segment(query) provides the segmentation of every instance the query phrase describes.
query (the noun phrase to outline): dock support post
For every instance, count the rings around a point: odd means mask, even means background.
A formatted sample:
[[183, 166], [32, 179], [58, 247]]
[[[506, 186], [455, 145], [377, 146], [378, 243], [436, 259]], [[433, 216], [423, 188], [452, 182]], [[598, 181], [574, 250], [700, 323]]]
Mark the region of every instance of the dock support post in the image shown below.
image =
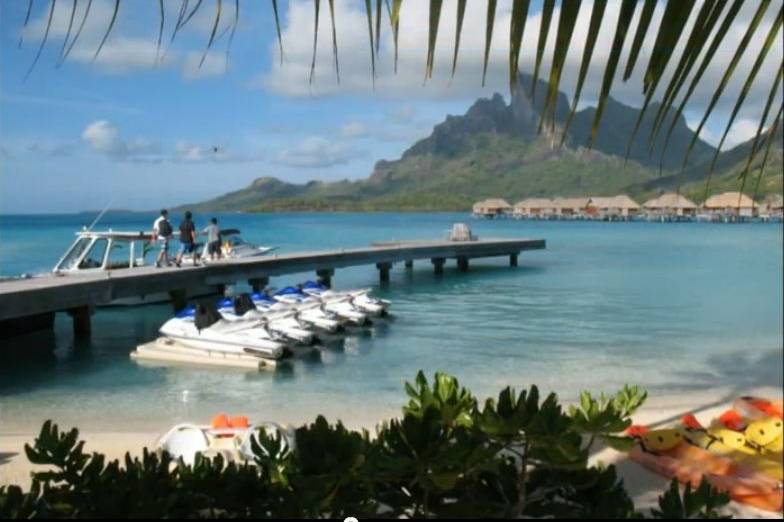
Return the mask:
[[457, 258], [457, 264], [459, 271], [463, 272], [467, 272], [469, 268], [469, 261], [467, 257], [462, 256]]
[[442, 275], [443, 273], [443, 269], [445, 262], [445, 258], [432, 258], [431, 261], [434, 267], [434, 273], [437, 275]]
[[518, 257], [519, 253], [512, 253], [514, 254], [510, 254], [510, 266], [513, 267], [517, 267], [518, 265]]
[[71, 315], [73, 322], [73, 330], [75, 338], [80, 339], [89, 338], [91, 334], [91, 323], [92, 307], [88, 305], [78, 307], [68, 310], [69, 315]]
[[376, 264], [376, 266], [379, 271], [380, 282], [383, 284], [390, 282], [390, 270], [392, 266], [392, 263], [385, 262], [381, 262]]
[[177, 289], [169, 291], [169, 293], [174, 311], [178, 312], [186, 308], [187, 304], [187, 291], [184, 289]]
[[334, 269], [321, 269], [316, 271], [318, 282], [326, 287], [331, 288], [331, 279], [334, 275]]
[[248, 279], [248, 283], [252, 288], [253, 292], [256, 293], [261, 292], [269, 283], [269, 277], [262, 277], [258, 278]]
[[405, 268], [408, 269], [412, 269], [413, 267], [413, 260], [406, 260], [405, 263]]

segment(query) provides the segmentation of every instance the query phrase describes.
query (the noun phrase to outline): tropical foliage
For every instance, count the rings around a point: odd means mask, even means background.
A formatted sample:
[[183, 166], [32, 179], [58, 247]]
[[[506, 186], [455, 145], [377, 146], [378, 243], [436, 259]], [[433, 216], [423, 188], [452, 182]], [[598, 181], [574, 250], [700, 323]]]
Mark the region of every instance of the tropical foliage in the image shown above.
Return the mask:
[[[661, 158], [665, 155], [674, 126], [683, 112], [733, 24], [743, 23], [738, 16], [744, 0], [704, 0], [699, 6], [696, 0], [667, 0], [657, 26], [653, 16], [659, 0], [622, 0], [617, 20], [605, 20], [607, 0], [592, 1], [589, 30], [585, 40], [572, 42], [582, 0], [561, 0], [557, 23], [553, 25], [556, 0], [543, 0], [532, 88], [536, 85], [551, 26], [556, 33], [545, 103], [539, 127], [555, 130], [555, 102], [567, 53], [572, 43], [583, 50], [579, 75], [571, 109], [574, 115], [589, 67], [604, 68], [597, 109], [591, 127], [591, 142], [595, 141], [606, 104], [618, 69], [623, 70], [623, 81], [628, 81], [637, 66], [644, 71], [641, 88], [644, 104], [635, 130], [628, 139], [627, 156], [643, 117], [658, 92], [662, 99], [655, 116], [656, 123], [647, 138], [652, 147], [661, 132], [666, 136]], [[757, 78], [760, 68], [772, 47], [782, 45], [781, 30], [784, 19], [784, 8], [779, 1], [759, 0], [754, 14], [745, 26], [742, 39], [724, 70], [683, 159], [684, 168], [699, 135], [733, 77], [743, 56], [756, 56], [755, 60], [742, 85], [721, 139], [723, 143], [754, 82], [770, 82], [770, 93], [749, 156], [749, 166], [757, 155], [767, 158], [775, 128], [781, 125], [784, 103], [771, 113], [771, 106], [779, 90], [784, 64], [780, 64], [773, 78]], [[398, 37], [403, 0], [365, 0], [372, 74], [375, 79], [382, 17], [386, 16], [393, 32], [396, 70]], [[510, 20], [509, 63], [509, 84], [513, 91], [518, 80], [518, 67], [526, 25], [532, 13], [530, 0], [514, 0]], [[429, 0], [428, 38], [425, 79], [432, 77], [438, 30], [442, 20], [443, 0]], [[66, 60], [89, 14], [92, 0], [88, 1], [77, 29], [73, 31], [78, 0], [73, 0], [70, 20], [58, 63]], [[591, 63], [599, 30], [603, 24], [615, 24], [614, 38], [607, 63]], [[169, 42], [186, 26], [196, 12], [207, 7], [202, 0], [181, 0]], [[495, 23], [497, 0], [487, 0], [484, 79]], [[455, 73], [467, 0], [457, 0], [456, 32], [451, 73]], [[213, 26], [201, 60], [221, 36], [218, 32], [223, 11], [223, 0], [216, 0]], [[105, 33], [94, 54], [97, 58], [110, 35], [121, 10], [121, 0], [115, 0]], [[158, 52], [160, 57], [169, 2], [159, 0], [157, 8], [159, 17]], [[331, 21], [334, 64], [339, 82], [338, 43], [335, 30], [334, 0], [328, 0]], [[758, 47], [751, 44], [768, 12], [776, 11], [775, 20]], [[50, 0], [47, 27], [30, 69], [34, 68], [47, 41], [57, 0]], [[318, 24], [321, 0], [313, 0], [315, 16], [311, 83], [316, 61]], [[240, 1], [234, 0], [234, 17], [228, 29], [227, 53], [240, 19]], [[271, 2], [282, 61], [284, 51], [277, 0]], [[655, 35], [655, 41], [646, 63], [641, 48], [647, 34]], [[29, 21], [34, 0], [30, 0], [23, 26]], [[766, 140], [762, 139], [765, 126], [775, 127]], [[622, 51], [629, 46], [626, 63], [621, 63]], [[744, 169], [740, 175], [744, 184], [750, 169]], [[562, 130], [564, 137], [569, 128], [570, 116]], [[670, 63], [676, 65], [673, 74], [667, 73]], [[632, 23], [639, 9], [637, 26]], [[760, 172], [766, 167], [763, 159]]]
[[[391, 518], [441, 516], [518, 518], [524, 516], [640, 518], [614, 467], [588, 466], [588, 455], [596, 439], [622, 448], [626, 443], [620, 435], [630, 424], [630, 416], [643, 402], [647, 395], [635, 387], [627, 387], [611, 397], [582, 394], [579, 405], [564, 410], [554, 393], [542, 398], [535, 386], [520, 392], [508, 387], [482, 404], [453, 377], [436, 372], [432, 383], [420, 372], [414, 382], [405, 385], [409, 400], [399, 417], [380, 424], [375, 435], [350, 430], [340, 423], [330, 424], [323, 416], [295, 431], [293, 449], [282, 436], [268, 437], [262, 429], [253, 448], [256, 462], [241, 464], [198, 456], [193, 466], [145, 450], [140, 458], [126, 455], [124, 462], [109, 461], [102, 455], [85, 453], [76, 429], [64, 433], [47, 421], [33, 445], [25, 448], [29, 461], [48, 468], [32, 474], [32, 484], [25, 493], [19, 486], [0, 487], [0, 518], [54, 517], [387, 517]], [[655, 518], [714, 517], [729, 500], [705, 484], [693, 491], [687, 487], [682, 495], [675, 481], [649, 515]]]

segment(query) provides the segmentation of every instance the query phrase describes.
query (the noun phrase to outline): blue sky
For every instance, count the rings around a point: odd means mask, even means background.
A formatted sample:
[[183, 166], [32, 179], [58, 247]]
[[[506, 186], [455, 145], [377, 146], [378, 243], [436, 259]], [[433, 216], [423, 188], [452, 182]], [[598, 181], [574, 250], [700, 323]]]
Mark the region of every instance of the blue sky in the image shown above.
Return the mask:
[[[341, 82], [337, 84], [332, 61], [330, 25], [326, 1], [321, 12], [318, 57], [314, 84], [308, 82], [312, 48], [313, 7], [310, 1], [279, 1], [286, 59], [280, 66], [272, 12], [267, 2], [241, 2], [240, 21], [226, 62], [228, 30], [214, 46], [200, 69], [198, 65], [214, 21], [215, 0], [207, 0], [156, 65], [159, 16], [156, 1], [146, 10], [139, 3], [123, 1], [115, 28], [97, 60], [91, 60], [110, 18], [113, 1], [95, 0], [81, 36], [64, 65], [57, 66], [71, 11], [71, 1], [58, 0], [48, 41], [33, 72], [24, 80], [44, 34], [50, 3], [37, 0], [27, 28], [22, 30], [27, 1], [3, 1], [0, 11], [0, 213], [74, 211], [104, 207], [110, 200], [115, 208], [148, 209], [200, 200], [243, 187], [259, 176], [275, 176], [290, 182], [361, 178], [370, 175], [377, 159], [394, 159], [448, 114], [461, 114], [478, 97], [507, 92], [506, 59], [509, 2], [500, 1], [487, 87], [482, 88], [479, 81], [484, 40], [484, 3], [470, 2], [456, 79], [448, 81], [454, 33], [454, 2], [445, 2], [433, 80], [423, 86], [427, 2], [403, 2], [399, 74], [392, 73], [392, 38], [384, 25], [375, 87], [371, 79], [364, 3], [357, 0], [336, 1]], [[754, 130], [768, 86], [764, 80], [756, 87], [732, 134], [731, 145], [749, 137]], [[714, 86], [751, 11], [744, 8], [737, 30], [708, 74], [706, 84]], [[703, 137], [714, 143], [735, 96], [722, 100]], [[617, 82], [615, 96], [634, 106], [640, 103], [638, 74], [628, 83]], [[563, 89], [571, 92], [581, 49], [571, 49]], [[165, 51], [181, 1], [166, 0]], [[536, 4], [526, 30], [524, 49], [534, 46], [539, 24]], [[711, 92], [698, 92], [687, 116], [691, 125]], [[583, 103], [591, 104], [602, 71], [589, 76]], [[224, 1], [219, 33], [233, 21], [234, 2]], [[780, 47], [769, 55], [761, 76], [775, 70], [782, 53]], [[79, 24], [87, 0], [78, 0], [74, 26]], [[531, 72], [532, 52], [526, 52], [520, 69]], [[609, 5], [607, 20], [615, 20], [618, 1]], [[732, 87], [737, 86], [750, 61], [745, 59]], [[601, 35], [600, 45], [613, 36], [611, 27]], [[760, 39], [770, 24], [759, 29]]]

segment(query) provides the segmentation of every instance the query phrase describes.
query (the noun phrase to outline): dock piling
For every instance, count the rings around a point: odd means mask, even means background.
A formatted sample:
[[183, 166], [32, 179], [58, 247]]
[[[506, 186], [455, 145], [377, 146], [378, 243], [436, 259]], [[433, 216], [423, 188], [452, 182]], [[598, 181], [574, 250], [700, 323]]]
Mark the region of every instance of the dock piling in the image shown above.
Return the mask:
[[405, 268], [408, 269], [412, 269], [413, 267], [414, 261], [410, 259], [405, 261]]
[[431, 261], [434, 267], [434, 273], [437, 275], [442, 275], [443, 273], [443, 269], [445, 262], [445, 258], [432, 258]]
[[74, 337], [77, 339], [89, 338], [91, 334], [91, 323], [92, 307], [88, 305], [70, 309], [68, 312], [71, 316], [73, 321], [73, 327]]
[[386, 262], [381, 262], [376, 264], [376, 266], [379, 271], [380, 283], [389, 283], [390, 279], [390, 270], [392, 266], [392, 263]]
[[510, 255], [510, 266], [513, 267], [517, 267], [518, 265], [518, 257], [519, 253], [515, 253]]
[[251, 287], [254, 293], [258, 293], [264, 290], [264, 289], [269, 283], [269, 277], [261, 277], [259, 278], [253, 278], [248, 280], [248, 283]]
[[187, 304], [187, 289], [175, 289], [168, 292], [169, 293], [174, 311], [178, 312], [186, 308]]
[[331, 279], [334, 275], [334, 269], [320, 269], [316, 271], [316, 272], [319, 283], [331, 289]]
[[457, 258], [457, 266], [460, 272], [467, 272], [469, 268], [469, 261], [467, 257], [462, 256]]

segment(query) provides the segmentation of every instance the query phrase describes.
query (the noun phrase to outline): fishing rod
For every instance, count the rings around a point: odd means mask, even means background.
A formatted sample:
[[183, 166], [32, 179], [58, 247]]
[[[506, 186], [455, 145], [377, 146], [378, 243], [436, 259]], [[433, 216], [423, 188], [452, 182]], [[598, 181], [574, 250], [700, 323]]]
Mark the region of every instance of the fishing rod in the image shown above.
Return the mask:
[[113, 198], [109, 202], [99, 214], [87, 229], [90, 232], [93, 228], [108, 210], [112, 204], [113, 202]]

